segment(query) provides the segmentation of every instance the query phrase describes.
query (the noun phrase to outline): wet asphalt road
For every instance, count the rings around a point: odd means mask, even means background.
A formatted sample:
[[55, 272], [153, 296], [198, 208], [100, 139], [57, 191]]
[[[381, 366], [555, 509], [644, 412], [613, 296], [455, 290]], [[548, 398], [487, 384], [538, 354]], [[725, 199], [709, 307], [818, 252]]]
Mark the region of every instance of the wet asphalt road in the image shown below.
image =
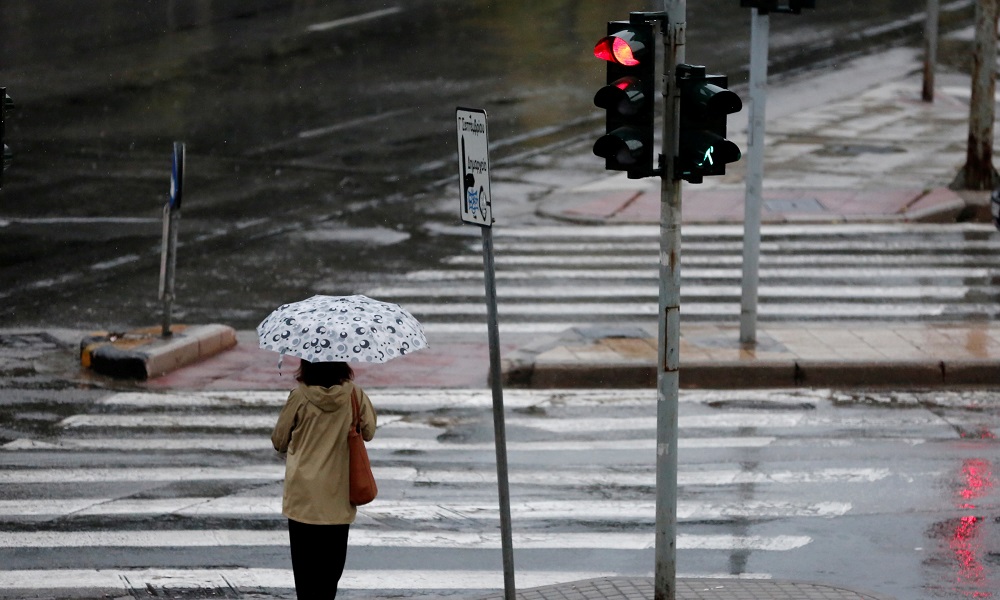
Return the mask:
[[[5, 4], [0, 10], [0, 78], [18, 104], [8, 119], [8, 138], [16, 156], [0, 196], [0, 326], [54, 325], [116, 329], [146, 325], [158, 317], [157, 289], [161, 208], [167, 196], [171, 142], [187, 142], [188, 164], [178, 269], [177, 318], [252, 326], [276, 304], [312, 294], [318, 282], [340, 282], [345, 293], [360, 284], [430, 264], [458, 250], [461, 238], [435, 234], [435, 227], [457, 225], [452, 189], [455, 177], [454, 106], [479, 106], [489, 111], [492, 161], [513, 160], [592, 136], [602, 127], [591, 97], [603, 79], [603, 68], [590, 51], [608, 19], [625, 18], [629, 10], [657, 10], [661, 2], [540, 1], [499, 3], [480, 0], [347, 1], [321, 7], [311, 2], [206, 0], [135, 8], [131, 3], [108, 3], [82, 17], [58, 0], [39, 0], [28, 7]], [[833, 64], [841, 57], [895, 43], [920, 30], [911, 17], [924, 6], [908, 0], [855, 1], [772, 19], [771, 73]], [[735, 86], [746, 80], [749, 12], [726, 0], [688, 3], [687, 59], [729, 74]]]
[[[1000, 574], [1000, 487], [995, 480], [1000, 419], [993, 393], [980, 391], [910, 393], [885, 390], [875, 393], [811, 390], [731, 391], [682, 391], [679, 423], [678, 572], [687, 576], [732, 576], [813, 581], [869, 591], [904, 600], [993, 599]], [[174, 569], [244, 570], [252, 575], [290, 567], [280, 503], [282, 463], [269, 446], [269, 432], [283, 392], [242, 393], [102, 394], [68, 390], [0, 396], [0, 598], [31, 597], [4, 588], [8, 570], [47, 569], [31, 585], [59, 582], [81, 590], [80, 578], [93, 571], [126, 573], [137, 597], [241, 597], [230, 587], [206, 586], [185, 596], [182, 587], [202, 581], [195, 573], [171, 582], [164, 573]], [[519, 587], [585, 579], [605, 573], [644, 577], [651, 575], [654, 505], [655, 391], [647, 390], [511, 390], [506, 399], [515, 548]], [[380, 413], [380, 429], [369, 447], [380, 489], [379, 499], [359, 511], [342, 587], [344, 598], [476, 596], [474, 588], [500, 588], [494, 455], [489, 390], [369, 390]]]

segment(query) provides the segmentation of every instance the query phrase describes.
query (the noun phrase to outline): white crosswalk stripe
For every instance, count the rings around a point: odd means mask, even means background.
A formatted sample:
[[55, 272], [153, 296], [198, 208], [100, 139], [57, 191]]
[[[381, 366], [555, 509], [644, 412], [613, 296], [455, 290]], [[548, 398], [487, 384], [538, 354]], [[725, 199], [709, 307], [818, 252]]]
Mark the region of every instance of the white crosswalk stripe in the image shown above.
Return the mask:
[[[1000, 243], [990, 225], [970, 224], [946, 225], [893, 224], [889, 225], [775, 225], [762, 228], [758, 316], [762, 321], [785, 319], [826, 320], [957, 320], [1000, 316]], [[494, 233], [498, 303], [501, 329], [511, 333], [556, 332], [582, 324], [655, 323], [658, 307], [658, 227], [657, 226], [555, 226], [496, 228]], [[470, 242], [469, 253], [445, 258], [438, 267], [408, 273], [397, 281], [368, 290], [371, 295], [399, 302], [423, 321], [428, 332], [457, 333], [483, 330], [485, 314], [481, 248]], [[739, 319], [742, 272], [742, 227], [692, 225], [683, 227], [681, 303], [682, 317], [689, 320], [735, 321]]]
[[[201, 497], [146, 500], [99, 498], [83, 498], [67, 500], [35, 500], [29, 504], [19, 501], [0, 501], [0, 517], [27, 516], [53, 518], [68, 516], [82, 516], [128, 514], [157, 515], [238, 515], [248, 518], [281, 518], [281, 498], [231, 497], [217, 499]], [[711, 518], [740, 517], [840, 516], [851, 510], [850, 502], [823, 502], [808, 504], [797, 504], [786, 502], [748, 502], [737, 505], [678, 502], [678, 518], [687, 520]], [[549, 501], [511, 504], [512, 515], [520, 520], [534, 520], [560, 518], [570, 514], [577, 518], [601, 520], [613, 513], [615, 520], [635, 520], [652, 523], [656, 505], [650, 502], [618, 502], [578, 501], [568, 502]], [[415, 519], [433, 519], [445, 510], [452, 514], [462, 514], [464, 518], [498, 519], [497, 506], [484, 504], [473, 505], [465, 504], [432, 505], [422, 502], [380, 501], [376, 506], [359, 507], [359, 514], [375, 519], [403, 515]], [[713, 478], [706, 485], [732, 485], [738, 483], [779, 483], [788, 484], [854, 482], [876, 481], [886, 476], [860, 471], [833, 477], [823, 474], [792, 473], [787, 476], [750, 478], [723, 477], [724, 484]], [[475, 481], [450, 480], [445, 483], [484, 483], [483, 479]], [[678, 485], [699, 485], [681, 477]], [[522, 481], [513, 476], [511, 484], [524, 485]], [[495, 477], [485, 477], [485, 483], [495, 483]], [[382, 482], [382, 472], [376, 469], [376, 475]], [[623, 485], [617, 481], [605, 484]], [[363, 537], [371, 531], [356, 534]], [[705, 473], [705, 481], [713, 474]], [[0, 539], [0, 547], [4, 547], [5, 541]]]
[[[13, 439], [0, 447], [0, 565], [0, 594], [3, 599], [55, 590], [61, 596], [169, 589], [291, 589], [281, 497], [282, 463], [269, 446], [268, 433], [285, 392], [114, 393], [57, 422], [58, 436]], [[839, 435], [870, 427], [880, 431], [879, 443], [914, 445], [955, 434], [951, 427], [926, 410], [881, 419], [862, 410], [830, 410], [830, 391], [683, 392], [679, 447], [700, 460], [682, 464], [676, 478], [683, 494], [677, 504], [678, 550], [721, 557], [714, 568], [682, 575], [719, 576], [732, 553], [803, 551], [816, 540], [782, 524], [801, 519], [835, 519], [864, 510], [841, 492], [849, 487], [933, 480], [942, 474], [905, 472], [867, 464], [864, 449], [851, 450], [866, 439]], [[655, 400], [650, 390], [510, 390], [507, 418], [515, 553], [535, 553], [519, 564], [518, 585], [535, 586], [608, 575], [649, 575], [655, 519]], [[368, 390], [385, 418], [369, 449], [381, 490], [378, 501], [360, 508], [350, 539], [355, 552], [367, 551], [366, 566], [347, 569], [341, 588], [362, 593], [395, 588], [416, 595], [503, 588], [499, 565], [493, 565], [500, 545], [493, 441], [460, 434], [472, 424], [475, 431], [491, 420], [491, 393], [487, 390], [413, 390]], [[845, 453], [845, 459], [817, 466], [744, 462], [745, 453], [784, 448], [797, 452], [801, 444]], [[621, 553], [628, 568], [585, 560], [573, 571], [561, 571], [562, 555], [574, 553]], [[398, 562], [401, 555], [433, 548], [433, 559]], [[711, 408], [729, 402], [755, 404], [756, 411]], [[29, 549], [45, 550], [44, 568], [33, 563]], [[191, 555], [216, 567], [190, 569]], [[733, 490], [756, 490], [751, 497], [726, 495]], [[740, 577], [765, 578], [768, 573], [740, 572]], [[123, 551], [130, 557], [126, 564], [115, 562]], [[230, 427], [238, 432], [221, 434], [214, 429]], [[739, 523], [733, 532], [718, 524]], [[825, 490], [810, 497], [802, 489]]]
[[[173, 547], [281, 546], [287, 543], [287, 531], [219, 530], [195, 530], [190, 531], [62, 532], [8, 533], [0, 543], [0, 547], [10, 548], [103, 547], [141, 548]], [[352, 534], [351, 543], [358, 547], [368, 547], [500, 549], [501, 542], [499, 533], [435, 532], [397, 530], [390, 532], [361, 531]], [[653, 533], [638, 534], [602, 533], [587, 534], [562, 532], [556, 534], [534, 533], [513, 535], [513, 541], [520, 549], [572, 549], [645, 550], [654, 548]], [[768, 538], [757, 536], [685, 536], [678, 536], [678, 547], [682, 549], [720, 549], [735, 548], [769, 551], [786, 551], [804, 546], [811, 541], [807, 536], [779, 536]]]
[[[271, 431], [274, 419], [268, 415], [245, 414], [211, 415], [168, 414], [115, 415], [75, 415], [62, 420], [60, 424], [67, 428], [113, 428], [117, 429], [181, 427], [191, 429], [227, 429]], [[724, 415], [712, 415], [681, 418], [679, 426], [691, 429], [730, 427], [751, 427], [760, 429], [838, 425], [842, 427], [871, 426], [905, 423], [932, 424], [941, 421], [936, 416], [923, 414], [873, 418], [833, 419], [800, 414], [733, 413]], [[581, 418], [569, 421], [560, 419], [548, 420], [533, 418], [512, 417], [505, 419], [508, 427], [521, 427], [550, 432], [582, 432], [601, 433], [611, 431], [655, 430], [657, 424], [655, 416], [641, 418], [615, 417]], [[407, 422], [390, 415], [378, 425], [385, 429], [435, 429], [433, 424]]]

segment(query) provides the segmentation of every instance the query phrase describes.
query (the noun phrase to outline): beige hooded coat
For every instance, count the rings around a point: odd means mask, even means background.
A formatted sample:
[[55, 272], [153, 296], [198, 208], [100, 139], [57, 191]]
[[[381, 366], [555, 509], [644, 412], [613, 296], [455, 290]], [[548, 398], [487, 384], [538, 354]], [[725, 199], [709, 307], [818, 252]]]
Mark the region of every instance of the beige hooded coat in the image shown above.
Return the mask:
[[360, 407], [362, 435], [366, 441], [373, 438], [376, 428], [376, 414], [368, 396], [350, 381], [330, 388], [300, 385], [292, 390], [272, 433], [272, 445], [279, 452], [287, 452], [283, 500], [283, 514], [290, 519], [307, 524], [351, 524], [355, 519], [356, 509], [349, 501], [348, 447], [347, 438], [353, 415], [351, 397], [351, 390], [356, 389]]

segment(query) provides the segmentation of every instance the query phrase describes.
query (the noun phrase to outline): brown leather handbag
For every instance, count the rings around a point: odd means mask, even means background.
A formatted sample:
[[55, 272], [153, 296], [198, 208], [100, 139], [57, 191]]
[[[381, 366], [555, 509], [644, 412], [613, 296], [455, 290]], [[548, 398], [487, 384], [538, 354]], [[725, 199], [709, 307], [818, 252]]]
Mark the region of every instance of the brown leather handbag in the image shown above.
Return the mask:
[[356, 390], [352, 390], [353, 420], [348, 435], [349, 457], [349, 470], [350, 504], [357, 506], [367, 504], [373, 501], [377, 495], [378, 491], [371, 467], [361, 430], [361, 419], [359, 403], [356, 394]]

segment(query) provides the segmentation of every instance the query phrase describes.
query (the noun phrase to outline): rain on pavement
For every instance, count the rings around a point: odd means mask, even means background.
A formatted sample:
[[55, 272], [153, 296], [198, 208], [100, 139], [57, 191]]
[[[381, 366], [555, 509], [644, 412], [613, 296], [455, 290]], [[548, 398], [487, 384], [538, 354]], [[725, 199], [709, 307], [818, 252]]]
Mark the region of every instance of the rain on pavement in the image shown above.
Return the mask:
[[[493, 162], [589, 137], [601, 126], [591, 99], [604, 74], [590, 50], [609, 19], [625, 19], [629, 10], [659, 10], [661, 2], [431, 0], [321, 3], [284, 0], [203, 0], [181, 3], [105, 3], [80, 17], [65, 0], [0, 5], [0, 78], [18, 105], [8, 118], [7, 137], [16, 157], [0, 195], [0, 323], [9, 326], [52, 325], [118, 328], [143, 326], [158, 313], [157, 287], [161, 209], [167, 195], [171, 142], [185, 141], [188, 159], [175, 309], [178, 319], [224, 322], [246, 328], [281, 301], [310, 295], [319, 282], [344, 292], [459, 252], [462, 236], [438, 235], [432, 224], [455, 228], [454, 106], [481, 106], [489, 112]], [[911, 17], [922, 8], [909, 0], [820, 2], [818, 10], [772, 19], [771, 72], [836, 63], [837, 57], [872, 49], [919, 31]], [[728, 0], [688, 3], [687, 59], [728, 74], [734, 86], [746, 81], [749, 11]]]

